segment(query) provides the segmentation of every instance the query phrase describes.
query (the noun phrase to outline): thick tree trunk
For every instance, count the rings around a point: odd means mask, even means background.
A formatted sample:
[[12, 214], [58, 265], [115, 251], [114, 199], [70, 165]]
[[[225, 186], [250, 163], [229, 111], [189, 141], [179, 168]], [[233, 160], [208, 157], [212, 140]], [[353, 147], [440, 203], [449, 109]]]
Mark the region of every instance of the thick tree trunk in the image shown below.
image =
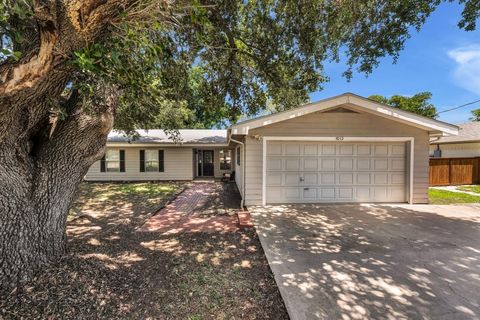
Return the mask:
[[[21, 48], [23, 55], [20, 61], [0, 64], [0, 292], [22, 283], [43, 267], [53, 261], [65, 252], [66, 246], [65, 228], [68, 211], [78, 185], [92, 163], [100, 158], [103, 154], [107, 136], [113, 125], [113, 116], [118, 95], [114, 87], [99, 82], [95, 101], [89, 101], [89, 109], [87, 113], [75, 90], [68, 100], [61, 96], [67, 83], [72, 80], [72, 68], [68, 63], [72, 52], [106, 35], [109, 23], [131, 4], [138, 3], [133, 0], [43, 0], [33, 2], [34, 14], [31, 33], [26, 48]], [[66, 114], [66, 119], [52, 118], [52, 101], [61, 104]]]
[[[117, 99], [117, 92], [114, 87], [105, 86], [102, 95], [105, 99], [95, 102], [95, 113], [84, 113], [80, 106], [71, 109], [71, 114], [65, 120], [54, 122], [48, 120], [39, 122], [35, 129], [25, 131], [25, 119], [18, 117], [9, 124], [8, 134], [4, 134], [0, 145], [0, 291], [6, 290], [30, 278], [35, 272], [56, 259], [65, 252], [66, 239], [65, 232], [67, 215], [77, 187], [93, 162], [99, 159], [103, 154], [107, 136], [113, 125], [113, 114]], [[43, 106], [36, 106], [38, 110]]]
[[[40, 269], [64, 253], [66, 245], [65, 227], [68, 211], [73, 199], [76, 188], [93, 162], [99, 159], [103, 154], [107, 136], [113, 125], [113, 117], [118, 97], [116, 88], [95, 79], [96, 88], [94, 97], [79, 98], [75, 89], [67, 101], [62, 95], [67, 83], [75, 79], [72, 67], [69, 63], [74, 51], [108, 36], [112, 24], [120, 18], [125, 19], [124, 12], [133, 12], [132, 18], [140, 20], [142, 14], [151, 14], [151, 9], [168, 12], [169, 0], [152, 0], [147, 10], [142, 1], [130, 0], [33, 0], [28, 37], [17, 49], [23, 52], [20, 61], [7, 61], [0, 65], [0, 292], [23, 282]], [[52, 101], [62, 106], [66, 119], [51, 119], [55, 109], [52, 105]], [[87, 99], [96, 99], [88, 102], [88, 108], [81, 104]]]

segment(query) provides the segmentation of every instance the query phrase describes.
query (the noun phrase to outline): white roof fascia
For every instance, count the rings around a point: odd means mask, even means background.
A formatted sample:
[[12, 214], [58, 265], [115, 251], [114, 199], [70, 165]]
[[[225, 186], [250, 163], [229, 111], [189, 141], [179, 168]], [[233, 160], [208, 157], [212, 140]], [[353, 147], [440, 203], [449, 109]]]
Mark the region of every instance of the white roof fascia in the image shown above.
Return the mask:
[[376, 114], [395, 121], [401, 122], [429, 131], [436, 131], [446, 135], [458, 135], [458, 127], [450, 124], [425, 117], [403, 110], [387, 106], [359, 96], [350, 93], [346, 93], [335, 97], [323, 100], [290, 110], [246, 121], [231, 127], [231, 134], [248, 134], [249, 130], [298, 117], [303, 116], [315, 112], [321, 111], [344, 104], [352, 104], [368, 112]]
[[107, 142], [106, 147], [137, 147], [154, 148], [179, 147], [188, 147], [203, 148], [224, 147], [228, 147], [228, 144], [211, 144], [205, 143], [201, 144], [179, 143], [163, 143], [159, 142], [141, 143], [131, 142], [133, 143], [123, 142]]

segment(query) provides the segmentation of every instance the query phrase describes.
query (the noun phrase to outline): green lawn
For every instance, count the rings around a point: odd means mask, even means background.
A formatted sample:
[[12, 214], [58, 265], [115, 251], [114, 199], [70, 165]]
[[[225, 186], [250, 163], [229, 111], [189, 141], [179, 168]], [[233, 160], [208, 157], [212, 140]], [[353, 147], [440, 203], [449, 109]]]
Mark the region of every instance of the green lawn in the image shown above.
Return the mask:
[[467, 203], [480, 203], [480, 194], [477, 196], [456, 192], [441, 190], [430, 188], [429, 191], [429, 199], [431, 204], [446, 204]]
[[467, 191], [471, 192], [478, 193], [480, 197], [480, 185], [473, 185], [471, 186], [463, 186], [457, 187], [458, 190]]
[[107, 211], [112, 208], [116, 207], [125, 209], [128, 208], [134, 211], [136, 216], [155, 212], [160, 207], [172, 196], [183, 188], [183, 184], [174, 182], [149, 182], [127, 183], [101, 183], [85, 182], [80, 185], [77, 193], [77, 197], [70, 211], [70, 219], [85, 211], [100, 213]]

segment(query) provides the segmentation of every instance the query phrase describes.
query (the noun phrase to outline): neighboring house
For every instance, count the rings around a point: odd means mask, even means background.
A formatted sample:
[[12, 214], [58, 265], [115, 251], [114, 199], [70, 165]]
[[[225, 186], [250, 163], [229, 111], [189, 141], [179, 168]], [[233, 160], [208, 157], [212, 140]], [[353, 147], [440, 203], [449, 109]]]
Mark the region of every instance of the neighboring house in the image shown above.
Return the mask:
[[459, 132], [457, 136], [449, 136], [437, 138], [433, 138], [430, 144], [430, 156], [436, 158], [463, 158], [480, 157], [480, 122], [472, 122], [459, 125]]
[[226, 130], [180, 130], [182, 141], [177, 144], [167, 138], [161, 130], [139, 131], [141, 139], [131, 142], [114, 133], [110, 135], [105, 159], [94, 164], [86, 176], [86, 180], [187, 180], [205, 176], [220, 176], [225, 172], [235, 171], [235, 180], [246, 205], [262, 205], [278, 203], [365, 202], [395, 202], [428, 203], [429, 163], [429, 141], [432, 136], [458, 135], [458, 127], [381, 104], [350, 93], [342, 95], [298, 107], [294, 109], [257, 118], [239, 123]]

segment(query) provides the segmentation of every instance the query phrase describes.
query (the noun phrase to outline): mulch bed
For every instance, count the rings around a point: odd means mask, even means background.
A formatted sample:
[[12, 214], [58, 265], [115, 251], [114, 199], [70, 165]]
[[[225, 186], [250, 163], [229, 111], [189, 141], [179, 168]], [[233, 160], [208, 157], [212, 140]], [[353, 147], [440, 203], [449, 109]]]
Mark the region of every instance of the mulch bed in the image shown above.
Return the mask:
[[140, 195], [132, 194], [128, 200], [120, 196], [99, 197], [98, 201], [88, 200], [88, 204], [77, 202], [75, 209], [76, 217], [69, 222], [69, 253], [54, 266], [44, 271], [28, 284], [0, 299], [0, 317], [10, 319], [177, 319], [289, 319], [258, 239], [254, 230], [220, 234], [188, 233], [167, 236], [152, 232], [134, 232], [151, 213], [151, 207], [161, 207], [161, 199], [156, 203], [148, 202]]

